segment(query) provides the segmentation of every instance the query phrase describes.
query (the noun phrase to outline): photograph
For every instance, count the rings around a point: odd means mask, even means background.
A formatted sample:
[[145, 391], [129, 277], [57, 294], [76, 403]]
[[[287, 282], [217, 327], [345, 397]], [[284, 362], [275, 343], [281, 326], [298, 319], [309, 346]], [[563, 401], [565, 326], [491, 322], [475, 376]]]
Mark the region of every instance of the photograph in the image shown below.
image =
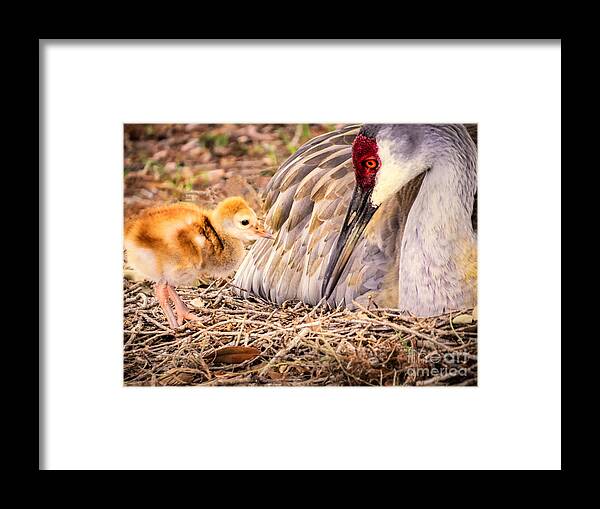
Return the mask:
[[476, 386], [478, 381], [477, 288], [477, 118], [470, 123], [351, 123], [123, 124], [123, 386]]
[[39, 41], [40, 247], [39, 470], [562, 470], [561, 117], [561, 39], [132, 39], [44, 39]]

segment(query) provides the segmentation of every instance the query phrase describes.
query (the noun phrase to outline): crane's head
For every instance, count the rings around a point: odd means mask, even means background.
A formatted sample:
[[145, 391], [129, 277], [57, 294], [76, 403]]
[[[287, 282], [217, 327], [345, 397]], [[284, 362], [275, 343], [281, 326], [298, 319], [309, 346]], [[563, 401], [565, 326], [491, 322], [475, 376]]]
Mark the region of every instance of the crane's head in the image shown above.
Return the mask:
[[394, 195], [405, 185], [417, 176], [431, 167], [432, 159], [436, 151], [430, 144], [427, 126], [416, 124], [368, 124], [363, 126], [353, 142], [352, 151], [352, 160], [355, 173], [356, 184], [344, 222], [326, 271], [322, 289], [324, 296], [328, 298], [335, 287], [351, 255], [354, 248], [366, 226], [380, 205], [387, 199]]

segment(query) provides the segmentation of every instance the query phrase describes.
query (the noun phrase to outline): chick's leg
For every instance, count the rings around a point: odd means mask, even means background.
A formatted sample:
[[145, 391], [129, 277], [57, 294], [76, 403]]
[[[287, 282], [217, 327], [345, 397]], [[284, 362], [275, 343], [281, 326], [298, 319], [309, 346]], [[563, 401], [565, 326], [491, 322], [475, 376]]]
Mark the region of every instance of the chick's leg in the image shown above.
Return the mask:
[[157, 299], [167, 318], [169, 323], [170, 327], [174, 329], [179, 325], [175, 317], [169, 301], [169, 296], [168, 286], [165, 281], [160, 281], [156, 283], [155, 292]]
[[174, 288], [168, 285], [167, 286], [168, 293], [171, 299], [175, 306], [175, 311], [177, 315], [177, 321], [178, 325], [182, 325], [185, 320], [200, 320], [200, 317], [191, 313], [189, 309], [176, 292]]

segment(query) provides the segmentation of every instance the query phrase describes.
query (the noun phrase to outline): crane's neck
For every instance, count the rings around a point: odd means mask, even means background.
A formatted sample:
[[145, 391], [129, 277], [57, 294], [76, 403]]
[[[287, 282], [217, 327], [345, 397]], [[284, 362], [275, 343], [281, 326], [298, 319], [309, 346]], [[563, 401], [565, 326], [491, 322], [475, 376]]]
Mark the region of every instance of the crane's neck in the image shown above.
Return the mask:
[[476, 266], [476, 238], [472, 228], [471, 219], [476, 182], [475, 156], [467, 157], [459, 151], [450, 151], [439, 158], [425, 175], [419, 192], [408, 215], [402, 241], [399, 269], [399, 308], [419, 316], [430, 316], [474, 306], [476, 297], [476, 281], [474, 277]]

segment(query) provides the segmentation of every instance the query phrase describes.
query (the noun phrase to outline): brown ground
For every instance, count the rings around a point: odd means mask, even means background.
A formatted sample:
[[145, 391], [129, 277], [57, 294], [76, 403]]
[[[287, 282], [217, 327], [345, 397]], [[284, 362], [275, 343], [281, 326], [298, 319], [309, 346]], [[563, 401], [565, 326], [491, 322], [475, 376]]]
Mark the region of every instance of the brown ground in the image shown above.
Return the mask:
[[313, 137], [336, 128], [336, 125], [258, 125], [137, 124], [125, 126], [125, 157], [124, 161], [125, 183], [125, 217], [134, 214], [146, 207], [167, 201], [190, 200], [205, 206], [212, 206], [226, 196], [241, 195], [257, 210], [261, 205], [260, 194], [280, 164], [303, 143]]
[[[132, 385], [475, 385], [477, 378], [477, 326], [469, 310], [449, 316], [420, 320], [400, 316], [392, 310], [333, 311], [292, 302], [279, 307], [252, 297], [246, 300], [235, 296], [229, 280], [202, 281], [198, 287], [179, 289], [184, 301], [195, 303], [194, 313], [204, 318], [201, 322], [187, 324], [175, 333], [169, 330], [149, 283], [142, 281], [125, 265], [124, 292], [124, 384]], [[134, 214], [149, 206], [172, 201], [189, 200], [204, 206], [212, 206], [226, 196], [241, 195], [259, 212], [261, 205], [261, 193], [278, 166], [305, 141], [340, 125], [305, 124], [255, 125], [151, 125], [125, 125], [124, 192], [125, 217]]]

